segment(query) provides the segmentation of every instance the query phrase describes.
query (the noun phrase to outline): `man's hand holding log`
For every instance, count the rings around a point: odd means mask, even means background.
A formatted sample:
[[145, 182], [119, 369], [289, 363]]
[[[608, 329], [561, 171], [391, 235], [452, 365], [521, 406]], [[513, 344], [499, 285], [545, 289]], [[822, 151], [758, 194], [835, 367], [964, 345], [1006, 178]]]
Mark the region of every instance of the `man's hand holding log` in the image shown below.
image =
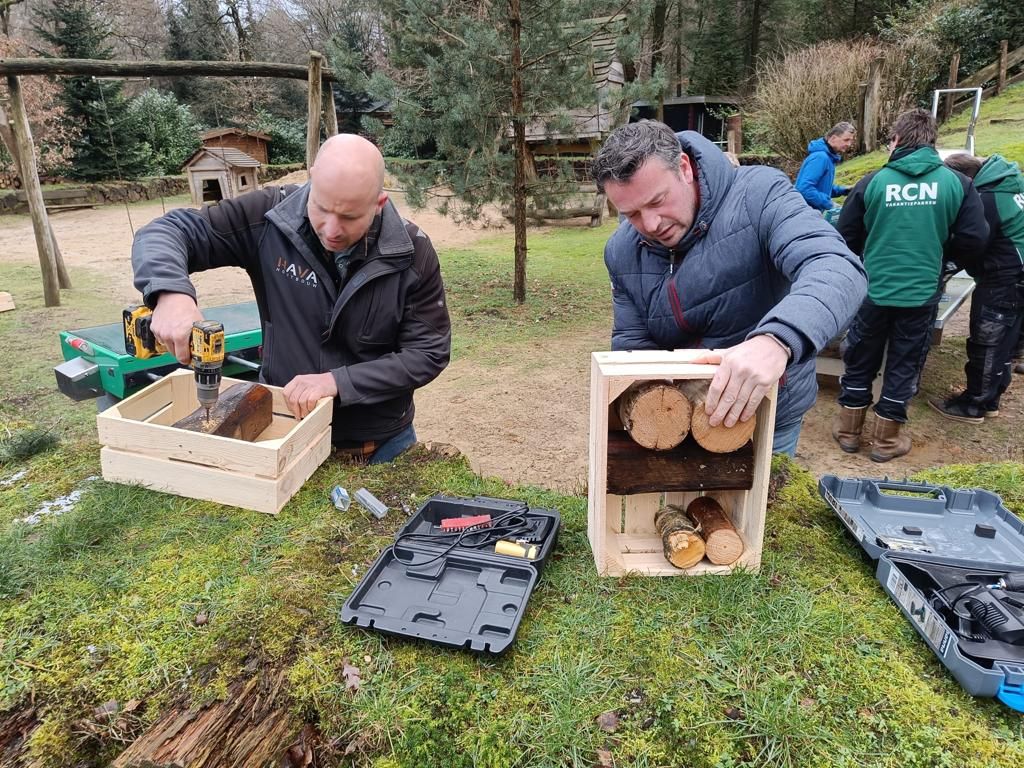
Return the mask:
[[745, 422], [753, 417], [760, 402], [783, 374], [789, 362], [789, 350], [779, 341], [768, 335], [757, 335], [735, 346], [721, 350], [709, 350], [692, 361], [696, 364], [715, 364], [719, 366], [709, 386], [705, 407], [711, 425], [715, 426], [724, 423], [726, 427], [732, 427], [739, 421]]

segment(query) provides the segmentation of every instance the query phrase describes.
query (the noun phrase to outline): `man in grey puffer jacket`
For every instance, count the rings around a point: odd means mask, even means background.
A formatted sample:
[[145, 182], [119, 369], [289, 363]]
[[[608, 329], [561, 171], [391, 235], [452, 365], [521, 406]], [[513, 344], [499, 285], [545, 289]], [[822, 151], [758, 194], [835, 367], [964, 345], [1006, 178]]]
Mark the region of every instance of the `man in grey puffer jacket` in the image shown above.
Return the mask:
[[595, 181], [625, 218], [605, 247], [605, 260], [612, 282], [614, 315], [613, 350], [708, 348], [698, 362], [720, 364], [709, 388], [706, 409], [712, 425], [749, 420], [775, 380], [779, 383], [773, 451], [794, 455], [804, 414], [816, 399], [815, 358], [818, 351], [847, 326], [866, 294], [866, 278], [860, 260], [849, 250], [837, 232], [810, 209], [782, 172], [765, 167], [733, 168], [720, 150], [698, 133], [687, 131], [676, 134], [662, 123], [643, 121], [622, 126], [608, 137], [592, 164]]

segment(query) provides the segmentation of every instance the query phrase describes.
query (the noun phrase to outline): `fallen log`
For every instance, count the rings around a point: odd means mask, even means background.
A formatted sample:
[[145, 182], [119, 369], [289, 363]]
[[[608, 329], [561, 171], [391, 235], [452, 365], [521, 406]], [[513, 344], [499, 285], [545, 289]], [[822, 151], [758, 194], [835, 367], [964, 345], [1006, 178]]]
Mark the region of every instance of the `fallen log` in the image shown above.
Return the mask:
[[280, 765], [302, 730], [301, 724], [292, 720], [289, 703], [281, 690], [287, 671], [281, 670], [268, 677], [255, 677], [243, 684], [239, 683], [232, 686], [226, 699], [196, 708], [173, 707], [166, 711], [147, 731], [128, 746], [111, 764], [111, 768], [176, 768], [183, 765], [192, 768], [247, 768], [251, 766]]
[[705, 544], [706, 556], [713, 564], [730, 565], [738, 559], [744, 550], [743, 542], [726, 512], [714, 498], [705, 496], [694, 499], [688, 506], [685, 513], [698, 525]]
[[190, 414], [172, 425], [181, 429], [244, 440], [250, 442], [256, 439], [270, 424], [273, 418], [273, 396], [267, 388], [256, 383], [237, 384], [222, 392], [217, 402], [210, 410], [208, 419], [205, 407], [201, 406]]
[[752, 438], [757, 422], [757, 414], [746, 422], [738, 421], [731, 427], [726, 427], [724, 422], [716, 426], [711, 426], [705, 407], [709, 382], [705, 380], [693, 380], [681, 383], [680, 388], [692, 404], [691, 430], [696, 441], [707, 450], [716, 453], [726, 453], [734, 451], [746, 444]]
[[631, 385], [618, 400], [618, 414], [625, 430], [636, 443], [648, 449], [659, 451], [671, 450], [682, 442], [690, 431], [691, 415], [691, 404], [676, 385], [670, 382], [646, 381]]

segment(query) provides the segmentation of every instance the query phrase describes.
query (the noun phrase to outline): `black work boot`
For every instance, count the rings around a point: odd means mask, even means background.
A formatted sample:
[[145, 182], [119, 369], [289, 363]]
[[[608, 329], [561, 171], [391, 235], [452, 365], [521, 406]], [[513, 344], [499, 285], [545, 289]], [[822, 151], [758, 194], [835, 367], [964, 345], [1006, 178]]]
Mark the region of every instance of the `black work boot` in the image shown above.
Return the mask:
[[[965, 401], [961, 394], [944, 399], [938, 398], [929, 398], [928, 403], [933, 409], [948, 419], [960, 422], [981, 424], [987, 414], [985, 410]], [[993, 414], [998, 416], [998, 408]]]
[[912, 445], [910, 435], [902, 431], [904, 423], [882, 417], [876, 413], [876, 417], [873, 441], [873, 448], [869, 458], [873, 461], [879, 463], [884, 463], [909, 453]]
[[868, 406], [854, 408], [840, 405], [840, 410], [833, 422], [832, 435], [844, 452], [855, 453], [859, 451], [861, 443], [861, 436]]

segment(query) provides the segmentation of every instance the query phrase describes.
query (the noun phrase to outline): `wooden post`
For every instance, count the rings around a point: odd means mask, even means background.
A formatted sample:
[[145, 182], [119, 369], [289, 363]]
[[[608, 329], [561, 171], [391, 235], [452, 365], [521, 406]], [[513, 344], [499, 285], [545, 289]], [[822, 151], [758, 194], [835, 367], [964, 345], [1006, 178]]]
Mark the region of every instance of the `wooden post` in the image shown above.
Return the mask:
[[333, 86], [329, 81], [326, 85], [326, 90], [324, 96], [324, 103], [326, 126], [326, 132], [328, 137], [339, 134], [336, 106], [333, 93]]
[[[953, 54], [951, 60], [947, 88], [956, 88], [960, 58], [960, 52], [958, 51]], [[940, 122], [946, 122], [952, 115], [954, 99], [954, 94], [945, 94], [943, 110]]]
[[[18, 172], [20, 178], [24, 179], [26, 175], [13, 131], [7, 115], [2, 106], [0, 106], [0, 138], [11, 157]], [[47, 216], [46, 221], [49, 232], [56, 261], [59, 287], [64, 290], [72, 287], [69, 275], [66, 269], [52, 225]]]
[[867, 82], [862, 82], [858, 85], [857, 108], [858, 110], [855, 125], [857, 129], [856, 136], [858, 152], [864, 152], [868, 151], [866, 145], [864, 116], [865, 118], [865, 103], [867, 91]]
[[18, 152], [21, 158], [23, 169], [22, 180], [25, 186], [40, 263], [43, 281], [45, 307], [60, 306], [59, 278], [52, 239], [49, 228], [32, 145], [31, 132], [18, 78], [10, 75], [7, 79], [13, 120], [13, 131]]
[[1005, 89], [1007, 77], [1008, 41], [1004, 39], [1000, 43], [999, 63], [998, 76], [995, 92], [996, 96]]
[[870, 62], [869, 66], [867, 87], [865, 92], [864, 107], [864, 123], [863, 127], [865, 150], [869, 152], [877, 148], [878, 144], [878, 127], [880, 106], [882, 65], [884, 61], [880, 58], [876, 58]]
[[315, 160], [320, 144], [320, 116], [322, 105], [322, 88], [321, 75], [322, 55], [315, 51], [309, 51], [308, 81], [308, 114], [306, 156], [306, 165], [307, 169], [311, 168]]
[[742, 116], [738, 114], [727, 117], [727, 150], [738, 156], [742, 153]]

